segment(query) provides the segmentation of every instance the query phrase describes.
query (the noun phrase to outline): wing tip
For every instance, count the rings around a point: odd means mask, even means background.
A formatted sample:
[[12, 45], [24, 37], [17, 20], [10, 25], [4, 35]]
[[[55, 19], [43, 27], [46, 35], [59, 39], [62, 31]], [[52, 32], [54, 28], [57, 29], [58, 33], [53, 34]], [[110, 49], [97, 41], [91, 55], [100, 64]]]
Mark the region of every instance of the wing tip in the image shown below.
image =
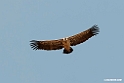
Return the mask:
[[37, 42], [39, 41], [33, 40], [29, 41], [31, 42], [30, 45], [33, 50], [38, 50], [38, 46]]
[[99, 29], [98, 25], [94, 24], [96, 25], [94, 25], [90, 28], [93, 34], [95, 35], [99, 34]]

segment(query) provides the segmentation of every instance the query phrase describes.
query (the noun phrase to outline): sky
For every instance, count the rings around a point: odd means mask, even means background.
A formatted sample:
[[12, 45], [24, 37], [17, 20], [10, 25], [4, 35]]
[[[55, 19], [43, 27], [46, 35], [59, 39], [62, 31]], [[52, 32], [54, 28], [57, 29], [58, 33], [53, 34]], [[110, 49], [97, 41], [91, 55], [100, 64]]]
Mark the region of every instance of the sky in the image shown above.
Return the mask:
[[[0, 83], [106, 83], [105, 79], [122, 79], [121, 83], [123, 82], [124, 78], [124, 65], [123, 67], [124, 59], [124, 33], [123, 35], [124, 29], [124, 0], [0, 0]], [[97, 24], [100, 29], [99, 34], [91, 38], [85, 42], [79, 45], [72, 47], [75, 50], [70, 54], [66, 55], [61, 52], [64, 50], [48, 51], [43, 51], [41, 50], [35, 51], [31, 49], [29, 41], [34, 40], [44, 40], [57, 39], [70, 36], [85, 30], [91, 27], [96, 24]], [[113, 83], [118, 83], [117, 81]]]

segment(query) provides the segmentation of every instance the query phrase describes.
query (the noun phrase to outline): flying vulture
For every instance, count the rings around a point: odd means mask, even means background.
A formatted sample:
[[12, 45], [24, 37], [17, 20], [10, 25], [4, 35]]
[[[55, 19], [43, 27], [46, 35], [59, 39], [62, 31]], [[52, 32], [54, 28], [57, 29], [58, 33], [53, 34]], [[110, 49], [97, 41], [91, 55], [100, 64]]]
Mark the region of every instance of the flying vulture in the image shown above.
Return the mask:
[[33, 47], [33, 50], [58, 50], [64, 48], [63, 52], [64, 54], [68, 54], [72, 52], [74, 50], [69, 46], [75, 46], [79, 44], [84, 42], [93, 36], [98, 34], [99, 30], [98, 26], [96, 25], [95, 25], [90, 28], [84, 31], [72, 36], [59, 39], [55, 40], [45, 40], [41, 41], [43, 40], [39, 41], [35, 40], [30, 41], [31, 43], [30, 44], [32, 49]]

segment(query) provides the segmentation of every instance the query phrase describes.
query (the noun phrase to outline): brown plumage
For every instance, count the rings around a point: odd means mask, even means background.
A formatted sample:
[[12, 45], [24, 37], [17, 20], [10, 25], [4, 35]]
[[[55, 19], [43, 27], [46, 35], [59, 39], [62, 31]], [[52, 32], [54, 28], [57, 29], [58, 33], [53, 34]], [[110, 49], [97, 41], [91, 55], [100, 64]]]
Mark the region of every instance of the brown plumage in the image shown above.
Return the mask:
[[68, 54], [72, 52], [74, 50], [69, 46], [74, 46], [84, 42], [93, 36], [97, 34], [98, 34], [99, 30], [100, 29], [96, 26], [98, 25], [95, 25], [90, 28], [82, 32], [72, 36], [56, 40], [52, 40], [40, 41], [34, 40], [30, 41], [31, 43], [30, 44], [32, 49], [33, 47], [33, 50], [58, 50], [64, 48], [63, 52], [64, 54]]

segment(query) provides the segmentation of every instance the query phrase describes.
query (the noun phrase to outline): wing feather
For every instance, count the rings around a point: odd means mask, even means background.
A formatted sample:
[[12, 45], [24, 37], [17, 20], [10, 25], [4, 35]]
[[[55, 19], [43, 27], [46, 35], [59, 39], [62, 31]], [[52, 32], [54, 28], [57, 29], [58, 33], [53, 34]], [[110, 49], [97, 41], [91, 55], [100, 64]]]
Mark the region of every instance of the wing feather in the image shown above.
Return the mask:
[[67, 38], [71, 41], [70, 42], [71, 46], [75, 46], [76, 45], [84, 42], [93, 36], [97, 34], [98, 34], [99, 30], [98, 26], [96, 25], [95, 25], [90, 28], [78, 34], [74, 35], [70, 37]]
[[40, 41], [34, 40], [30, 41], [31, 43], [30, 44], [32, 49], [33, 47], [33, 50], [58, 50], [63, 48], [62, 41], [62, 39], [58, 39], [60, 40], [54, 40]]

